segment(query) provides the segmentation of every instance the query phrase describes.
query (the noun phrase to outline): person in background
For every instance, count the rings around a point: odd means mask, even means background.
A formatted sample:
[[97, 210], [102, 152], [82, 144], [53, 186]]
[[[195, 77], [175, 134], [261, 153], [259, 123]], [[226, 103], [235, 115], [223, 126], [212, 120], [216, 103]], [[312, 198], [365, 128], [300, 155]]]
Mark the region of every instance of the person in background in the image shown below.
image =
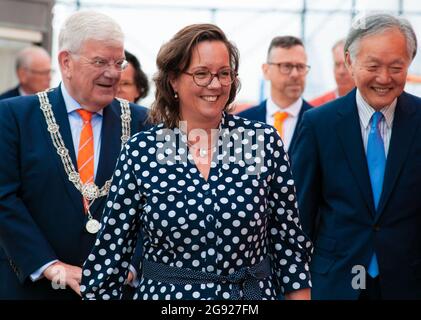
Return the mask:
[[122, 72], [117, 93], [117, 97], [125, 99], [133, 103], [138, 103], [140, 99], [146, 97], [149, 91], [149, 85], [147, 76], [141, 68], [141, 65], [138, 59], [132, 54], [126, 50], [125, 53], [125, 57], [129, 64], [127, 68]]
[[221, 29], [211, 24], [196, 24], [185, 27], [160, 49], [157, 59], [158, 72], [155, 79], [156, 89], [155, 100], [151, 110], [151, 118], [157, 125], [149, 130], [134, 136], [122, 150], [116, 169], [96, 245], [84, 265], [81, 291], [84, 299], [119, 299], [137, 241], [143, 246], [142, 273], [134, 298], [143, 300], [156, 299], [276, 299], [281, 290], [287, 299], [308, 299], [311, 285], [308, 268], [312, 245], [300, 228], [294, 185], [282, 141], [273, 127], [254, 121], [250, 121], [227, 113], [239, 87], [237, 75], [239, 64], [238, 50], [226, 37]]
[[311, 105], [316, 107], [326, 103], [337, 98], [345, 95], [351, 91], [355, 86], [354, 80], [348, 70], [345, 64], [345, 55], [344, 51], [345, 39], [340, 39], [342, 40], [337, 41], [332, 48], [332, 53], [334, 65], [334, 75], [337, 88], [324, 94], [321, 96], [314, 99], [309, 102]]
[[296, 138], [296, 129], [302, 118], [303, 113], [311, 108], [311, 105], [306, 102], [302, 97], [305, 86], [306, 76], [310, 68], [307, 64], [307, 57], [303, 43], [300, 39], [292, 36], [280, 36], [273, 39], [269, 47], [267, 57], [267, 62], [262, 65], [262, 68], [265, 79], [270, 81], [270, 97], [259, 105], [251, 108], [239, 113], [238, 115], [247, 119], [261, 121], [273, 126], [276, 128], [283, 141], [285, 150], [290, 154], [294, 146]]
[[305, 112], [298, 134], [297, 144], [292, 156], [292, 169], [296, 183], [300, 216], [304, 230], [314, 242], [315, 248], [310, 268], [313, 282], [312, 295], [314, 299], [388, 300], [393, 299], [421, 299], [421, 214], [421, 165], [421, 99], [404, 91], [408, 69], [417, 52], [417, 40], [413, 28], [406, 19], [386, 14], [370, 14], [353, 22], [345, 44], [346, 64], [355, 81], [356, 88], [346, 95], [320, 107]]
[[131, 135], [144, 129], [148, 110], [137, 105], [115, 99], [121, 73], [127, 65], [124, 55], [124, 36], [119, 25], [111, 18], [103, 14], [91, 11], [81, 11], [73, 14], [65, 21], [60, 31], [58, 59], [63, 82], [56, 88], [33, 95], [13, 98], [0, 101], [0, 152], [2, 156], [0, 163], [0, 299], [79, 299], [79, 285], [82, 274], [81, 267], [93, 246], [110, 185], [110, 180], [121, 148]]
[[[147, 96], [149, 88], [148, 78], [141, 68], [141, 65], [138, 59], [132, 54], [129, 51], [125, 50], [125, 55], [128, 65], [126, 69], [122, 71], [117, 93], [117, 97], [125, 99], [130, 102], [138, 104], [141, 99]], [[137, 279], [133, 279], [130, 273], [128, 277], [128, 282], [134, 284], [123, 287], [123, 300], [131, 300], [135, 293], [135, 287], [138, 283]], [[141, 246], [139, 245], [135, 251], [134, 260], [137, 261], [141, 254]]]
[[5, 92], [0, 95], [0, 100], [3, 99], [19, 96], [31, 95], [49, 88], [50, 84], [52, 70], [51, 69], [51, 59], [49, 53], [44, 48], [37, 46], [31, 46], [23, 49], [17, 54], [16, 63], [16, 73], [19, 83], [16, 87]]

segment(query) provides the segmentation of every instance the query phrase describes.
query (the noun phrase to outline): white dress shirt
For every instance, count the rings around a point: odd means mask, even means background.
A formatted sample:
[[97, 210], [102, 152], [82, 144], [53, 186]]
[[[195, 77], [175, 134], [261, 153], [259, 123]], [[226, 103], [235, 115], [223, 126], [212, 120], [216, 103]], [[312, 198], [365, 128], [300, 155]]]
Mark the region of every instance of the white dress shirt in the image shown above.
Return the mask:
[[[69, 119], [75, 153], [77, 158], [80, 139], [80, 135], [83, 127], [83, 120], [77, 111], [78, 110], [83, 108], [74, 98], [70, 96], [63, 83], [61, 83], [61, 88]], [[94, 144], [94, 178], [96, 176], [99, 160], [101, 141], [101, 135], [103, 115], [103, 111], [102, 109], [92, 115], [91, 124], [93, 132]]]
[[[360, 91], [358, 89], [356, 92], [356, 101], [359, 117], [364, 148], [365, 152], [367, 152], [367, 147], [368, 137], [370, 130], [371, 119], [372, 115], [377, 111], [369, 105], [364, 99], [361, 95]], [[385, 116], [381, 119], [380, 126], [380, 133], [384, 142], [385, 152], [386, 158], [388, 153], [392, 131], [393, 122], [395, 109], [396, 109], [397, 100], [396, 98], [390, 105], [386, 106], [379, 111]]]

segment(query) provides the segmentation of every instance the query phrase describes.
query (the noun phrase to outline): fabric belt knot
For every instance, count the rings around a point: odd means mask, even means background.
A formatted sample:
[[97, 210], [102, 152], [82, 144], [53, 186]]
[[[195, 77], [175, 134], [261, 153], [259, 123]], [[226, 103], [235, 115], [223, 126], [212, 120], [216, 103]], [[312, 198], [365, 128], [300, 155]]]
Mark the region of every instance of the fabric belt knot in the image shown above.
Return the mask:
[[[222, 283], [230, 283], [233, 285], [231, 293], [231, 299], [236, 300], [261, 300], [262, 298], [258, 280], [271, 276], [270, 259], [267, 257], [257, 264], [251, 267], [244, 267], [237, 271], [229, 275], [225, 276], [182, 268], [174, 267], [159, 263], [153, 262], [146, 260], [143, 261], [143, 276], [148, 279], [173, 284], [200, 284], [209, 282]], [[241, 296], [241, 291], [243, 291], [243, 296]]]
[[[233, 284], [233, 288], [231, 294], [232, 300], [241, 300], [240, 290], [242, 290], [244, 295], [243, 300], [261, 300], [262, 298], [258, 280], [266, 277], [265, 275], [270, 273], [270, 263], [267, 264], [268, 270], [265, 270], [266, 264], [259, 263], [253, 267], [245, 267], [225, 277], [227, 281], [225, 281]], [[263, 263], [266, 260], [262, 260]]]

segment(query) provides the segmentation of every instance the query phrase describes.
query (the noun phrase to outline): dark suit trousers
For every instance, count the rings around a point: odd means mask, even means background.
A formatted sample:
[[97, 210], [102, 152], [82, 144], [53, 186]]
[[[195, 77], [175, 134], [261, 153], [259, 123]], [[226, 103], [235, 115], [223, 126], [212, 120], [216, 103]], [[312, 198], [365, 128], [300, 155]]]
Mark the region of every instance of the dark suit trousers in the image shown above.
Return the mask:
[[380, 286], [379, 276], [378, 275], [375, 279], [367, 275], [366, 280], [366, 288], [365, 290], [361, 290], [359, 298], [359, 300], [382, 300]]

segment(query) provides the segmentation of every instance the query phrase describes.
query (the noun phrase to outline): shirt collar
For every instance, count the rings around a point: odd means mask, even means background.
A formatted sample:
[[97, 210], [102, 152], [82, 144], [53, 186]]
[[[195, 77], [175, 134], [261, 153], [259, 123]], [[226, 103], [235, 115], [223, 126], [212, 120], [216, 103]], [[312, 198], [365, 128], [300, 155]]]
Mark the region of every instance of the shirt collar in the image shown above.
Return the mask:
[[[356, 95], [356, 101], [358, 112], [360, 116], [360, 119], [364, 128], [368, 128], [372, 115], [377, 111], [369, 105], [362, 96], [359, 90], [357, 88]], [[380, 111], [383, 115], [389, 130], [392, 126], [393, 120], [397, 102], [397, 98], [395, 98], [391, 104], [381, 109]]]
[[29, 95], [27, 92], [26, 93], [20, 85], [18, 88], [19, 93], [21, 96], [25, 96]]
[[[63, 97], [66, 107], [67, 113], [69, 114], [77, 110], [82, 109], [83, 109], [81, 105], [72, 97], [71, 97], [66, 88], [63, 82], [62, 81], [60, 85]], [[95, 113], [102, 116], [103, 114], [103, 109], [102, 109]]]
[[297, 117], [301, 109], [303, 103], [303, 99], [301, 97], [298, 99], [293, 103], [285, 108], [281, 108], [281, 107], [275, 104], [271, 97], [269, 97], [266, 104], [267, 110], [267, 114], [271, 115], [273, 117], [275, 113], [280, 111], [287, 112], [290, 117]]

